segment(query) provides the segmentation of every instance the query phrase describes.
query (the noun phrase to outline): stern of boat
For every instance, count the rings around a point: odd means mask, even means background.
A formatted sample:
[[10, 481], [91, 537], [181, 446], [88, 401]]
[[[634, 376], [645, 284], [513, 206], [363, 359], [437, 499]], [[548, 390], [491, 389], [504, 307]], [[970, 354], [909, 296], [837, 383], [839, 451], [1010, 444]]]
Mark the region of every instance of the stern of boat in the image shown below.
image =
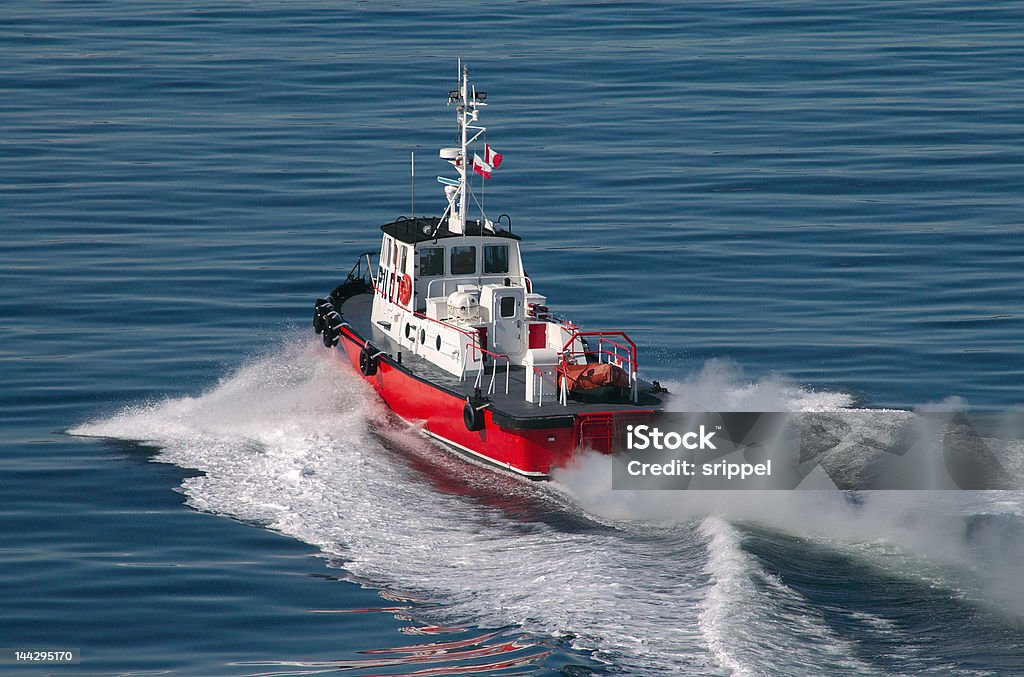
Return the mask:
[[579, 413], [575, 416], [573, 440], [573, 447], [578, 452], [592, 451], [603, 454], [614, 454], [626, 449], [627, 426], [633, 425], [650, 424], [656, 414], [655, 410], [621, 410], [617, 411]]

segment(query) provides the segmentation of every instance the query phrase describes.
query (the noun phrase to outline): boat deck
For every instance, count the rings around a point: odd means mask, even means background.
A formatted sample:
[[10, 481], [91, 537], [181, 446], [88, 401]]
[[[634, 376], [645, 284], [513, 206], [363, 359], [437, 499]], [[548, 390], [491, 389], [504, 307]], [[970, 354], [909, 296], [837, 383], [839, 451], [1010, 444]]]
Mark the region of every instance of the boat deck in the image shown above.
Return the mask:
[[[571, 395], [567, 404], [551, 402], [540, 405], [526, 401], [526, 369], [513, 364], [508, 373], [508, 393], [505, 392], [505, 369], [499, 366], [495, 379], [494, 393], [487, 394], [491, 381], [492, 371], [489, 367], [481, 380], [481, 390], [491, 404], [492, 415], [505, 419], [512, 427], [527, 428], [570, 424], [576, 415], [603, 412], [660, 410], [663, 405], [661, 396], [652, 392], [652, 384], [643, 381], [639, 383], [639, 402], [585, 402], [574, 400]], [[439, 386], [463, 399], [474, 396], [475, 374], [463, 380], [402, 347], [370, 322], [372, 294], [359, 294], [344, 301], [339, 310], [354, 331], [385, 353], [392, 363], [398, 363], [400, 354], [400, 366], [415, 377]]]

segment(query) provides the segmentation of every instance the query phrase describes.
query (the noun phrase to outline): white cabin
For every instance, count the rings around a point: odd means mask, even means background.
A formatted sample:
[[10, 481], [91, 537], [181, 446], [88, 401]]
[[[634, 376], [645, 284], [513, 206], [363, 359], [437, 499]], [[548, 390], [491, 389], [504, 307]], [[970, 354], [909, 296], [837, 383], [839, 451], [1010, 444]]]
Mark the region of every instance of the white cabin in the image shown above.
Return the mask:
[[531, 401], [557, 400], [555, 369], [564, 350], [583, 356], [584, 347], [573, 325], [556, 321], [548, 315], [545, 297], [533, 292], [521, 260], [518, 236], [506, 231], [493, 230], [474, 222], [466, 222], [463, 233], [452, 233], [436, 218], [394, 222], [382, 227], [383, 235], [377, 272], [371, 322], [404, 349], [461, 378], [475, 377], [490, 366], [493, 386], [501, 388], [501, 372], [511, 366], [531, 367], [542, 382], [536, 383]]
[[[403, 219], [382, 226], [383, 238], [373, 282], [374, 296], [370, 322], [407, 353], [414, 354], [460, 379], [475, 379], [478, 388], [492, 394], [499, 388], [508, 393], [509, 372], [517, 367], [525, 370], [525, 399], [536, 404], [568, 400], [565, 379], [558, 379], [559, 370], [593, 360], [612, 363], [628, 374], [634, 402], [636, 398], [636, 347], [620, 332], [589, 332], [602, 343], [591, 352], [577, 326], [549, 316], [545, 297], [534, 292], [521, 260], [519, 236], [497, 227], [482, 213], [477, 221], [466, 219], [469, 193], [468, 168], [481, 169], [487, 177], [494, 168], [468, 150], [487, 130], [477, 123], [487, 95], [470, 87], [465, 69], [460, 66], [459, 89], [449, 92], [449, 104], [456, 107], [461, 147], [441, 149], [439, 156], [458, 172], [458, 179], [438, 177], [448, 203], [442, 217]], [[484, 153], [490, 162], [489, 146]]]

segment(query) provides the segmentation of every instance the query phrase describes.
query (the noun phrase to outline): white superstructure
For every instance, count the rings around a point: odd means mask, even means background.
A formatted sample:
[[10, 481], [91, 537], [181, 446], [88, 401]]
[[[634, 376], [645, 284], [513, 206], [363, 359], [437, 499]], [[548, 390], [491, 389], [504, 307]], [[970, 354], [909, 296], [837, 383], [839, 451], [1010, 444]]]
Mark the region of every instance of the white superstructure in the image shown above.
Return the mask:
[[438, 177], [448, 202], [442, 217], [402, 219], [382, 227], [383, 236], [373, 284], [372, 324], [400, 347], [403, 353], [416, 355], [462, 380], [475, 379], [483, 392], [506, 391], [510, 369], [525, 368], [526, 400], [538, 404], [566, 400], [566, 387], [557, 374], [568, 365], [590, 362], [610, 362], [627, 373], [635, 401], [636, 393], [635, 347], [627, 340], [616, 342], [617, 332], [592, 334], [600, 343], [592, 348], [575, 325], [549, 316], [545, 297], [534, 292], [522, 264], [518, 237], [509, 229], [501, 229], [480, 210], [479, 220], [468, 219], [469, 199], [474, 198], [469, 181], [470, 164], [481, 159], [469, 149], [483, 138], [487, 129], [479, 124], [480, 109], [485, 106], [486, 95], [470, 87], [467, 70], [460, 65], [459, 88], [449, 93], [449, 105], [455, 105], [460, 148], [442, 148], [439, 157], [452, 165], [459, 178]]

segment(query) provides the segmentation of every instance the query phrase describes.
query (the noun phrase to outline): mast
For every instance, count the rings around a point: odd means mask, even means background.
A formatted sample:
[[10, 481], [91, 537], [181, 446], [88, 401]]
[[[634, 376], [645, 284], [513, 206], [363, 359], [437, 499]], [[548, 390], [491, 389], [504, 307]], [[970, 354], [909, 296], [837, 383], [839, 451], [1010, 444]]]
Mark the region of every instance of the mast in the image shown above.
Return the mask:
[[460, 195], [459, 216], [460, 220], [458, 232], [464, 232], [466, 218], [467, 200], [467, 168], [469, 160], [467, 154], [468, 122], [469, 102], [467, 89], [468, 77], [468, 67], [463, 66], [460, 81], [460, 90], [462, 102], [459, 123], [461, 135], [461, 157], [462, 161], [460, 165]]
[[[479, 115], [479, 107], [485, 106], [486, 93], [477, 91], [469, 86], [468, 77], [468, 69], [459, 59], [459, 80], [458, 89], [449, 92], [449, 105], [456, 103], [456, 108], [460, 147], [456, 158], [445, 157], [458, 170], [459, 178], [456, 187], [438, 177], [441, 182], [446, 185], [446, 195], [449, 201], [449, 211], [448, 226], [451, 233], [464, 233], [468, 206], [468, 168], [471, 161], [469, 154], [469, 146], [487, 130], [483, 127], [476, 125]], [[441, 156], [445, 158], [444, 149]]]

